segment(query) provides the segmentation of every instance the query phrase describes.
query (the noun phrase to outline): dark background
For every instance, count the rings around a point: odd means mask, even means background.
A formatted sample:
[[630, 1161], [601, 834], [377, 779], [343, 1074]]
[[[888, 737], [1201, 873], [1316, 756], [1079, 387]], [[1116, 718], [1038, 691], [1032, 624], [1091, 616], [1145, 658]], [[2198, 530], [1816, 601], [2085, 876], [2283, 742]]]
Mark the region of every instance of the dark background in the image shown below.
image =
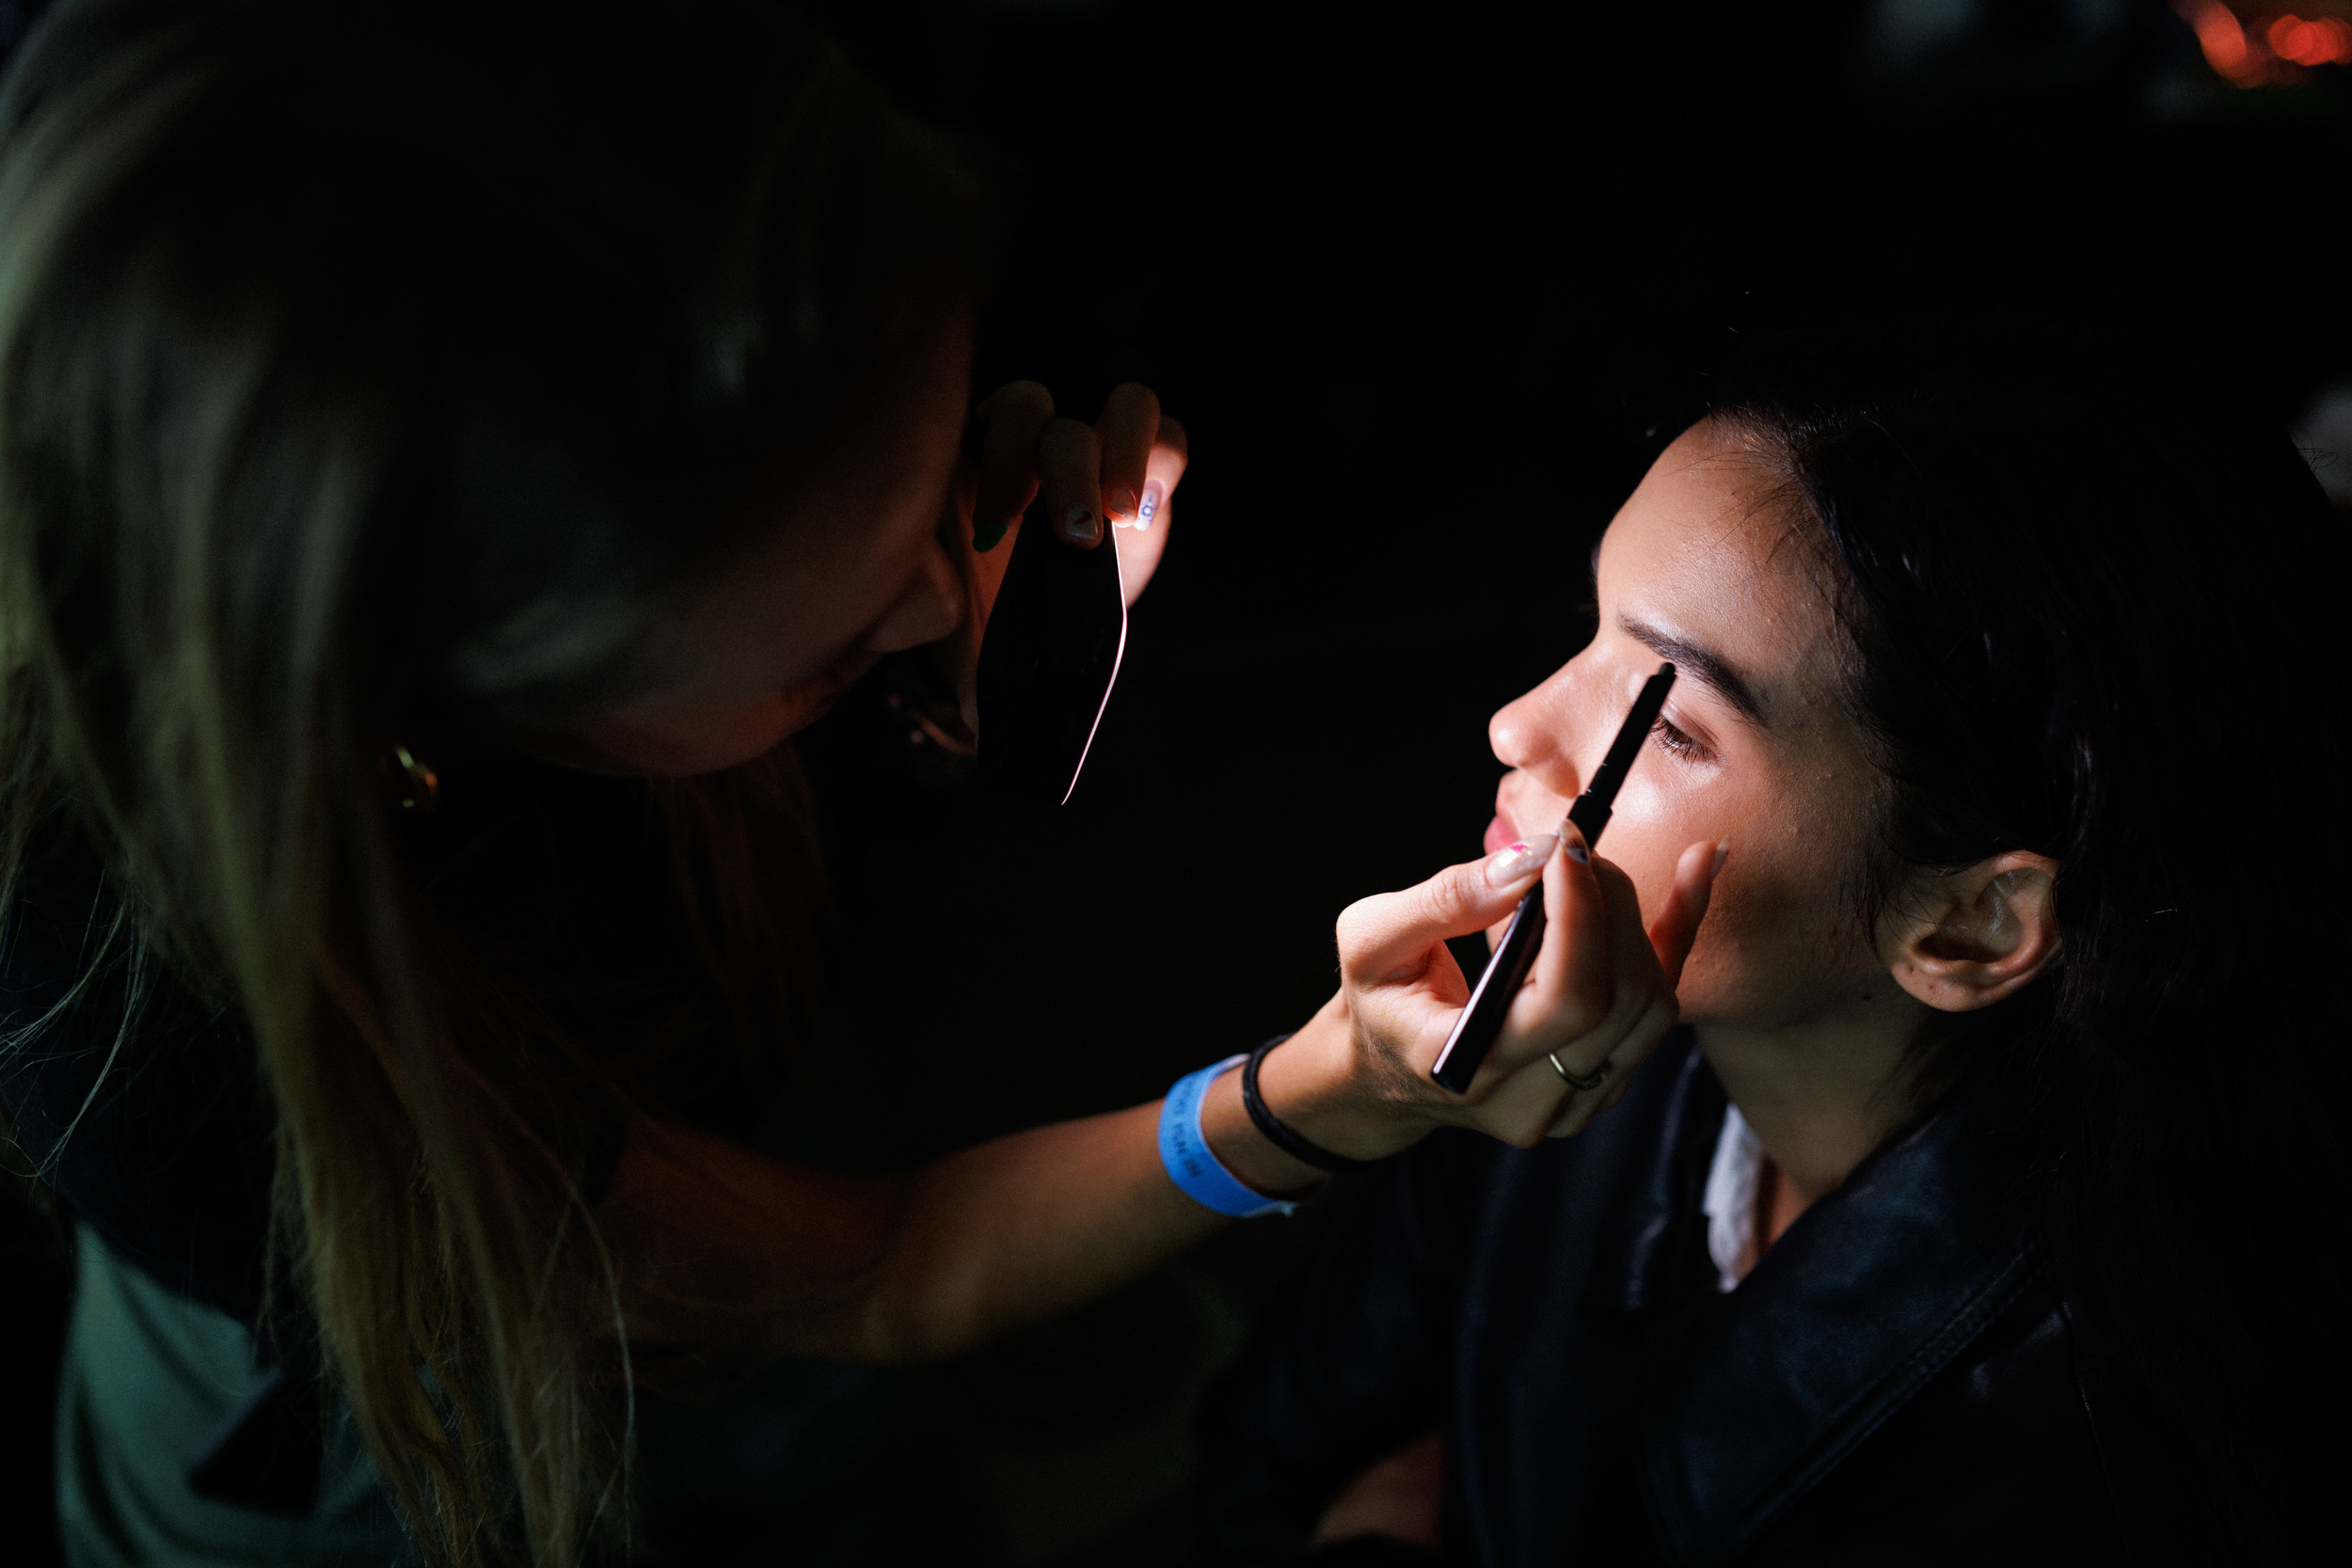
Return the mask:
[[[846, 46], [915, 108], [1010, 155], [1028, 195], [982, 334], [983, 383], [1033, 375], [1083, 416], [1120, 379], [1146, 380], [1192, 431], [1195, 457], [1162, 573], [1135, 614], [1122, 680], [1075, 800], [1051, 820], [1003, 816], [959, 798], [882, 790], [834, 802], [842, 900], [859, 942], [835, 1022], [828, 1089], [778, 1116], [774, 1146], [847, 1164], [896, 1164], [1025, 1124], [1152, 1099], [1178, 1074], [1301, 1022], [1331, 990], [1330, 920], [1346, 902], [1476, 854], [1499, 770], [1483, 741], [1486, 715], [1576, 650], [1591, 542], [1740, 334], [1853, 315], [2019, 310], [2086, 321], [2255, 402], [2286, 428], [2352, 372], [2343, 230], [2352, 185], [2345, 70], [2276, 68], [2257, 86], [2225, 82], [2172, 8], [2121, 0], [1399, 8], [872, 1], [822, 7]], [[1183, 1562], [1190, 1407], [1312, 1218], [1250, 1225], [1109, 1303], [948, 1368], [888, 1376], [803, 1365], [707, 1368], [647, 1403], [646, 1519], [657, 1555], [679, 1562], [878, 1560], [920, 1550], [1002, 1563]], [[0, 1417], [34, 1464], [0, 1467], [0, 1518], [42, 1518], [48, 1390], [65, 1279], [38, 1226], [9, 1212]], [[0, 42], [31, 8], [0, 0]], [[2257, 37], [2279, 7], [2239, 8]]]

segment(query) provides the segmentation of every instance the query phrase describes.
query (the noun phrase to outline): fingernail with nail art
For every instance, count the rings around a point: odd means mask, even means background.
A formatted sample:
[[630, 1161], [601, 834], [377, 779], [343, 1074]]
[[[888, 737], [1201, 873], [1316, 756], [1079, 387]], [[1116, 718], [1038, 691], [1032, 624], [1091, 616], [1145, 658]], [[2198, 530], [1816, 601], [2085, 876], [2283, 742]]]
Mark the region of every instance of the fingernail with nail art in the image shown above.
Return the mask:
[[1151, 480], [1146, 483], [1139, 499], [1133, 526], [1138, 531], [1148, 531], [1156, 519], [1165, 498], [1165, 486], [1159, 480]]
[[1114, 525], [1120, 527], [1133, 527], [1139, 509], [1139, 502], [1135, 491], [1121, 487], [1104, 496], [1106, 514]]
[[1540, 869], [1549, 859], [1560, 842], [1553, 835], [1540, 834], [1529, 840], [1513, 844], [1495, 853], [1486, 865], [1485, 875], [1490, 886], [1498, 888], [1507, 886]]
[[1093, 514], [1084, 506], [1074, 505], [1066, 510], [1059, 522], [1058, 532], [1067, 543], [1078, 546], [1089, 546], [1097, 542], [1099, 535], [1099, 527]]

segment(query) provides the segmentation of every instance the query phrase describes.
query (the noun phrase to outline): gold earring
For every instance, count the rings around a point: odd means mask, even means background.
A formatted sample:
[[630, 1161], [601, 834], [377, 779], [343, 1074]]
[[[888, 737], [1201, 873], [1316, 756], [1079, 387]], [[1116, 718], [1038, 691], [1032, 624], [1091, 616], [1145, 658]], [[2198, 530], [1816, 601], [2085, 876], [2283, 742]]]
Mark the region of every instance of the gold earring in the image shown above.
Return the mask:
[[414, 755], [405, 745], [395, 743], [390, 760], [398, 766], [399, 777], [396, 782], [400, 810], [414, 816], [422, 816], [430, 813], [437, 803], [440, 786], [437, 771]]

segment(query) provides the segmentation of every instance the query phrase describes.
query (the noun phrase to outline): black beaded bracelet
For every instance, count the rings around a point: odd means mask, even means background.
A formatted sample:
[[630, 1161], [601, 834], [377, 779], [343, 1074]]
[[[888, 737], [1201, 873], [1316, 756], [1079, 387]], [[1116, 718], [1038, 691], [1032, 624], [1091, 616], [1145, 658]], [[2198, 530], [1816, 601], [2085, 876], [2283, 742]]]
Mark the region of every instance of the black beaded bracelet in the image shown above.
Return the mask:
[[1260, 1065], [1269, 1052], [1292, 1037], [1286, 1033], [1266, 1041], [1250, 1053], [1242, 1071], [1242, 1093], [1245, 1107], [1255, 1127], [1274, 1144], [1295, 1159], [1328, 1172], [1339, 1173], [1364, 1167], [1368, 1163], [1327, 1151], [1282, 1122], [1264, 1102], [1258, 1085]]

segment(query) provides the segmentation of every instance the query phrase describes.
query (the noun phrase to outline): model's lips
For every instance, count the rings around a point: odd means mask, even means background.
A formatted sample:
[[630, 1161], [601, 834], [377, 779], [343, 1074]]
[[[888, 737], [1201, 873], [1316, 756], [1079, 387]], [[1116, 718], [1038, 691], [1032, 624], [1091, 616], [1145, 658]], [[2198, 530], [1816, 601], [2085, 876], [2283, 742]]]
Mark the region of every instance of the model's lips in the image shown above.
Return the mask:
[[1495, 853], [1519, 841], [1518, 835], [1502, 816], [1499, 815], [1489, 822], [1484, 837], [1484, 848], [1488, 853]]

